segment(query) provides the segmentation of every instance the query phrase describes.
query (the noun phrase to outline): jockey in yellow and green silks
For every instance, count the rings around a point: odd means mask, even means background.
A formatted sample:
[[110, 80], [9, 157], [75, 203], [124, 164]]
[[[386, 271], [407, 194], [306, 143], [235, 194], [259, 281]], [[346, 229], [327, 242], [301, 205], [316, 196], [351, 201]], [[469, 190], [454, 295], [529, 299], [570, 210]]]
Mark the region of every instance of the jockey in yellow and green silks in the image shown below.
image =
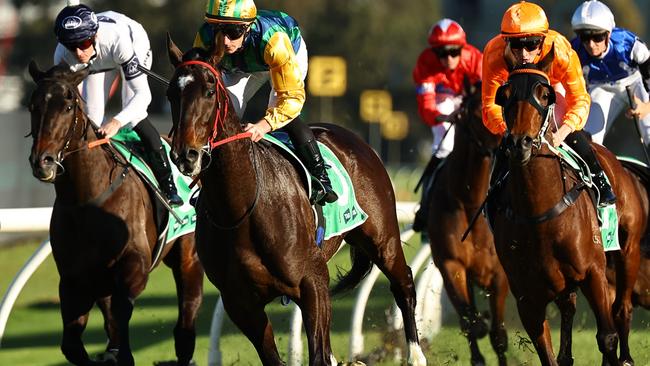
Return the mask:
[[311, 130], [299, 117], [305, 101], [305, 79], [308, 67], [307, 49], [296, 20], [283, 12], [266, 10], [257, 10], [253, 0], [207, 0], [205, 17], [205, 21], [195, 36], [194, 46], [208, 50], [214, 48], [216, 36], [219, 32], [224, 35], [225, 54], [218, 66], [222, 72], [223, 80], [237, 114], [242, 118], [247, 103], [261, 86], [270, 80], [271, 86], [268, 107], [263, 118], [254, 123], [248, 123], [244, 130], [251, 132], [253, 141], [258, 141], [268, 132], [282, 128], [289, 136], [296, 149], [297, 154], [320, 184], [315, 184], [310, 198], [312, 202], [322, 204], [334, 202], [338, 197], [331, 187], [331, 183], [325, 169], [325, 165]]

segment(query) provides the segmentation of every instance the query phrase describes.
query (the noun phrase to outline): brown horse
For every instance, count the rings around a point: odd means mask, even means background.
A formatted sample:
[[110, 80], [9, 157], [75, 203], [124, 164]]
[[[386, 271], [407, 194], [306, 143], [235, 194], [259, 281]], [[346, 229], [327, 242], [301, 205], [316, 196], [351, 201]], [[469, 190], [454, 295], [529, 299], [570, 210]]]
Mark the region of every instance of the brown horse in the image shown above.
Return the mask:
[[501, 137], [493, 135], [484, 126], [481, 119], [481, 98], [480, 87], [468, 86], [462, 105], [454, 121], [456, 127], [454, 149], [438, 171], [430, 196], [430, 213], [427, 224], [433, 260], [441, 272], [447, 293], [459, 316], [462, 331], [467, 336], [471, 352], [472, 365], [484, 365], [485, 361], [478, 347], [477, 339], [485, 336], [488, 331], [485, 321], [476, 309], [472, 288], [475, 283], [487, 291], [492, 315], [490, 334], [491, 343], [498, 356], [500, 365], [506, 364], [507, 336], [504, 323], [505, 300], [508, 293], [508, 284], [506, 276], [496, 254], [492, 233], [483, 214], [477, 217], [465, 241], [460, 240], [475, 214], [481, 208], [488, 190], [493, 157]]
[[633, 364], [628, 345], [628, 337], [632, 307], [632, 292], [639, 266], [639, 242], [646, 229], [647, 207], [642, 206], [640, 182], [624, 169], [616, 157], [600, 145], [593, 146], [599, 160], [611, 182], [618, 199], [616, 205], [619, 221], [619, 237], [622, 249], [615, 255], [617, 281], [616, 298], [612, 303], [607, 286], [605, 257], [595, 207], [587, 191], [573, 172], [565, 167], [550, 147], [550, 125], [555, 95], [546, 75], [553, 61], [553, 51], [538, 64], [512, 71], [507, 82], [497, 91], [497, 102], [503, 106], [507, 130], [504, 140], [510, 172], [491, 203], [490, 214], [493, 224], [497, 253], [506, 273], [516, 301], [521, 320], [537, 351], [542, 365], [555, 365], [549, 328], [544, 316], [547, 303], [555, 301], [561, 312], [561, 342], [557, 362], [563, 365], [573, 364], [571, 349], [571, 331], [576, 299], [576, 289], [580, 288], [590, 304], [597, 321], [597, 342], [605, 365], [618, 365], [617, 342], [621, 341], [620, 360], [626, 364]]
[[[71, 363], [78, 365], [103, 364], [89, 359], [81, 338], [94, 302], [98, 302], [105, 316], [110, 348], [118, 348], [117, 359], [119, 365], [135, 365], [130, 345], [128, 324], [132, 313], [135, 299], [145, 288], [149, 272], [153, 265], [152, 251], [158, 236], [151, 194], [136, 173], [126, 170], [126, 164], [112, 147], [88, 148], [88, 144], [99, 139], [84, 111], [77, 86], [87, 75], [88, 71], [70, 72], [67, 66], [56, 66], [42, 73], [33, 61], [28, 69], [37, 86], [30, 100], [32, 147], [29, 159], [34, 177], [44, 182], [54, 183], [56, 194], [50, 226], [50, 236], [53, 254], [60, 277], [59, 292], [63, 325], [62, 352]], [[179, 238], [162, 253], [164, 263], [172, 269], [176, 283], [179, 311], [178, 321], [174, 330], [177, 365], [190, 365], [195, 343], [195, 321], [202, 298], [203, 271], [195, 251], [193, 233]]]
[[414, 314], [416, 301], [412, 275], [402, 252], [393, 188], [381, 161], [368, 145], [351, 132], [333, 125], [323, 125], [315, 129], [316, 137], [334, 152], [350, 175], [361, 207], [370, 216], [361, 226], [325, 241], [320, 248], [316, 246], [314, 217], [304, 185], [295, 167], [274, 148], [262, 143], [253, 143], [247, 136], [212, 149], [203, 148], [208, 142], [227, 141], [243, 132], [241, 121], [234, 112], [219, 71], [215, 69], [224, 54], [223, 36], [217, 36], [218, 41], [211, 53], [193, 48], [185, 56], [168, 37], [169, 58], [176, 68], [168, 90], [173, 119], [172, 159], [184, 174], [199, 175], [203, 184], [197, 204], [196, 247], [209, 279], [219, 289], [228, 315], [254, 345], [263, 365], [282, 365], [274, 339], [271, 324], [264, 310], [266, 304], [279, 296], [287, 296], [300, 307], [307, 335], [310, 365], [330, 365], [334, 360], [330, 344], [331, 305], [328, 290], [329, 278], [327, 262], [336, 252], [344, 239], [349, 244], [353, 261], [351, 270], [334, 288], [333, 293], [353, 287], [368, 273], [374, 262], [389, 279], [391, 290], [404, 318], [406, 338], [409, 346], [408, 363], [423, 366], [426, 361], [419, 344]]

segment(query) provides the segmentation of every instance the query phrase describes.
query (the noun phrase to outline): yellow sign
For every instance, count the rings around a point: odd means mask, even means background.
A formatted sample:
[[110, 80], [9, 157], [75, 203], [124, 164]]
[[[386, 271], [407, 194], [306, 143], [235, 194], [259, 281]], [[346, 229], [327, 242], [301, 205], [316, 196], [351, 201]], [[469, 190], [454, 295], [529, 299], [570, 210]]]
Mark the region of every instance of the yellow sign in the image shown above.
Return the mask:
[[346, 74], [346, 62], [342, 57], [330, 56], [315, 56], [310, 58], [308, 76], [308, 89], [310, 94], [316, 96], [337, 97], [345, 94], [347, 81]]
[[389, 114], [392, 109], [392, 97], [386, 90], [364, 90], [360, 97], [360, 116], [364, 121], [369, 122], [379, 123], [385, 116]]
[[392, 111], [383, 118], [381, 120], [380, 130], [382, 135], [385, 139], [392, 140], [402, 140], [407, 136], [408, 132], [408, 117], [405, 112], [397, 111]]

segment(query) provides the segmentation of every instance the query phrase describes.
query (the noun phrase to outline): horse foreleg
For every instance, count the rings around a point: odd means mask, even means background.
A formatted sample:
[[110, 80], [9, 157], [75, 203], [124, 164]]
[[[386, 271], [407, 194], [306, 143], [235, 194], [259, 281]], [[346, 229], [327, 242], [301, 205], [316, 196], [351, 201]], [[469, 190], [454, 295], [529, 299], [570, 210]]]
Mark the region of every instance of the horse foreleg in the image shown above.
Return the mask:
[[115, 359], [119, 349], [119, 338], [117, 326], [115, 319], [111, 311], [111, 296], [107, 296], [97, 300], [96, 303], [102, 313], [104, 320], [104, 328], [108, 338], [108, 342], [105, 351], [101, 357], [107, 360]]
[[220, 289], [224, 307], [228, 315], [234, 323], [244, 334], [254, 346], [258, 354], [263, 365], [268, 366], [285, 365], [280, 357], [275, 343], [273, 331], [271, 323], [264, 309], [265, 304], [259, 302], [255, 299], [243, 296], [242, 288], [235, 288], [232, 292], [224, 289]]
[[120, 342], [120, 346], [117, 358], [119, 366], [134, 366], [134, 360], [130, 344], [129, 322], [133, 312], [135, 298], [144, 290], [148, 278], [148, 274], [145, 268], [146, 264], [141, 261], [139, 257], [131, 260], [125, 255], [124, 259], [118, 266], [116, 277], [115, 290], [111, 299], [111, 310], [116, 320]]
[[301, 310], [305, 329], [307, 335], [309, 354], [309, 365], [331, 365], [333, 358], [330, 341], [331, 306], [328, 289], [328, 283], [329, 279], [326, 264], [322, 262], [322, 265], [315, 269], [314, 273], [306, 275], [302, 280], [300, 284], [300, 296], [296, 301]]
[[561, 316], [561, 325], [560, 348], [557, 359], [559, 366], [568, 366], [573, 365], [572, 348], [572, 329], [573, 321], [576, 310], [576, 304], [577, 296], [575, 291], [562, 294], [554, 301], [560, 310]]
[[634, 362], [630, 353], [629, 344], [629, 334], [633, 308], [632, 297], [634, 288], [638, 274], [640, 262], [640, 250], [638, 240], [625, 235], [627, 237], [626, 244], [620, 252], [614, 253], [614, 257], [616, 274], [616, 297], [612, 307], [613, 314], [620, 342], [620, 355], [619, 360], [625, 365], [633, 365]]
[[199, 308], [202, 302], [203, 288], [203, 270], [195, 251], [192, 240], [186, 236], [176, 241], [171, 251], [164, 259], [165, 264], [172, 269], [176, 285], [178, 304], [178, 318], [174, 328], [175, 350], [177, 361], [177, 365], [182, 366], [189, 365], [192, 359], [195, 348], [195, 342], [196, 336], [195, 323]]
[[519, 298], [517, 302], [517, 308], [522, 324], [527, 332], [538, 354], [542, 366], [551, 365], [557, 365], [553, 352], [550, 331], [548, 323], [545, 319], [545, 314], [546, 304], [543, 300], [530, 298], [525, 296]]
[[459, 316], [461, 330], [466, 337], [468, 341], [471, 353], [471, 365], [484, 365], [485, 361], [478, 347], [478, 338], [484, 337], [488, 333], [488, 329], [483, 319], [478, 316], [474, 305], [474, 301], [468, 280], [466, 271], [464, 266], [458, 262], [453, 260], [448, 260], [441, 263], [440, 268], [445, 288], [450, 299]]
[[588, 301], [597, 321], [597, 332], [596, 336], [599, 349], [603, 355], [603, 365], [617, 365], [618, 361], [616, 352], [617, 350], [618, 336], [614, 324], [611, 309], [611, 303], [608, 291], [608, 285], [605, 277], [603, 265], [603, 270], [597, 269], [591, 271], [581, 285], [581, 289]]
[[507, 278], [503, 272], [496, 275], [490, 288], [490, 297], [489, 299], [492, 316], [492, 320], [490, 332], [490, 339], [492, 347], [497, 354], [500, 366], [504, 366], [507, 364], [506, 353], [508, 345], [508, 340], [504, 318], [506, 297], [508, 293], [508, 285]]
[[87, 324], [88, 314], [94, 302], [88, 292], [76, 288], [75, 284], [62, 281], [59, 285], [59, 292], [61, 313], [63, 324], [63, 334], [61, 346], [62, 352], [68, 361], [75, 365], [88, 365], [92, 364], [82, 341], [82, 334]]

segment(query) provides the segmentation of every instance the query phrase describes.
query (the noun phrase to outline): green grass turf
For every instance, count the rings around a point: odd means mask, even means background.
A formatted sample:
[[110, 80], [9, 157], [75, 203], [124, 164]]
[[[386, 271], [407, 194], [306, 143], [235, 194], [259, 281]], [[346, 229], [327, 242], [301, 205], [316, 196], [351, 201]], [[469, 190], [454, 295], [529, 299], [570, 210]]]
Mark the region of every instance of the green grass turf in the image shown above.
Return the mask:
[[[57, 290], [58, 276], [51, 256], [29, 281], [11, 314], [0, 351], [0, 365], [67, 365], [59, 349], [61, 327], [58, 307]], [[136, 306], [131, 323], [132, 345], [137, 365], [150, 365], [155, 361], [174, 359], [172, 331], [176, 317], [174, 287], [170, 270], [163, 266], [153, 272], [146, 290], [136, 301]], [[390, 355], [380, 361], [384, 348], [385, 310], [391, 305], [392, 299], [385, 278], [381, 277], [371, 296], [364, 323], [365, 354], [373, 357], [370, 365], [397, 365]], [[459, 332], [456, 314], [450, 309], [440, 333], [425, 347], [429, 365], [469, 364], [469, 353], [466, 340]], [[579, 308], [575, 318], [573, 338], [575, 365], [591, 365], [601, 363], [595, 340], [595, 322], [584, 301], [584, 297], [579, 297]], [[338, 360], [345, 360], [347, 356], [351, 313], [356, 292], [333, 299], [332, 347]], [[221, 344], [224, 365], [258, 365], [259, 361], [253, 348], [228, 319], [224, 326]], [[517, 318], [516, 311], [510, 296], [506, 324], [508, 328], [510, 365], [533, 365], [539, 363]], [[195, 357], [199, 365], [206, 365], [209, 346], [209, 330], [212, 314], [218, 293], [206, 279], [204, 301], [198, 318], [198, 335]], [[0, 248], [0, 290], [4, 293], [15, 274], [37, 247], [38, 243]], [[631, 348], [637, 365], [650, 365], [650, 315], [646, 310], [636, 309], [631, 338]], [[280, 353], [286, 359], [288, 336], [292, 307], [284, 307], [275, 302], [266, 308], [273, 323]], [[99, 310], [93, 310], [84, 337], [89, 354], [95, 354], [103, 350], [105, 340]], [[549, 306], [548, 314], [553, 331], [553, 339], [556, 351], [559, 341], [559, 316], [555, 306]], [[496, 358], [491, 349], [488, 338], [484, 338], [478, 343], [489, 365], [496, 365]], [[330, 264], [331, 273], [338, 266], [349, 268], [348, 252], [343, 249]], [[404, 247], [410, 258], [420, 246], [415, 238]], [[486, 308], [485, 299], [480, 297], [479, 302], [482, 309]], [[307, 355], [306, 347], [302, 354]]]

